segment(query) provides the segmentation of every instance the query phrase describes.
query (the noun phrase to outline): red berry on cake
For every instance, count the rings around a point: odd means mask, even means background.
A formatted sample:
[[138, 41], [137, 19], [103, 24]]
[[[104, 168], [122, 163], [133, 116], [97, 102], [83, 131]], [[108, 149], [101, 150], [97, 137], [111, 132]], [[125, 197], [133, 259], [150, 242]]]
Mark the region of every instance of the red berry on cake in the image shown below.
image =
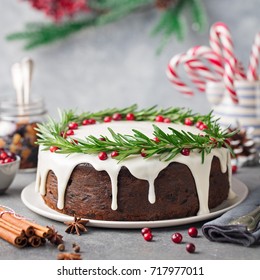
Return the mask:
[[59, 148], [55, 146], [52, 146], [49, 148], [50, 152], [56, 152]]
[[198, 128], [201, 130], [209, 129], [208, 128], [208, 126], [206, 124], [202, 123], [201, 123]]
[[111, 122], [112, 121], [112, 117], [110, 116], [105, 116], [104, 118], [104, 122]]
[[100, 152], [98, 155], [99, 159], [102, 160], [106, 160], [108, 157], [106, 152]]
[[157, 137], [154, 137], [153, 140], [157, 143], [161, 142], [159, 141], [161, 140]]
[[70, 136], [74, 135], [74, 130], [70, 129], [66, 132], [66, 136]]
[[166, 123], [171, 123], [171, 119], [169, 118], [165, 118], [163, 122]]
[[188, 126], [192, 126], [193, 125], [193, 121], [189, 118], [185, 118], [184, 123], [184, 124]]
[[130, 121], [135, 120], [135, 115], [132, 113], [128, 113], [126, 116], [126, 120]]
[[198, 129], [202, 123], [203, 125], [203, 122], [201, 121], [197, 121], [195, 125]]
[[196, 248], [194, 244], [192, 243], [188, 243], [186, 246], [186, 251], [190, 253], [194, 253]]
[[182, 238], [183, 238], [181, 234], [179, 233], [174, 233], [171, 237], [171, 238], [173, 242], [178, 244], [182, 242]]
[[188, 148], [184, 148], [181, 150], [181, 154], [185, 156], [189, 156], [190, 154], [190, 149]]
[[143, 235], [144, 239], [144, 240], [148, 241], [151, 241], [153, 238], [153, 236], [151, 232], [148, 232]]
[[118, 113], [114, 113], [112, 117], [113, 120], [117, 121], [122, 120], [122, 115]]
[[196, 227], [191, 227], [188, 229], [188, 233], [190, 237], [197, 237], [198, 233], [198, 231]]
[[141, 232], [142, 234], [143, 235], [147, 233], [151, 233], [151, 229], [149, 228], [142, 228]]
[[74, 122], [70, 122], [72, 123], [68, 123], [70, 124], [68, 125], [69, 129], [73, 130], [74, 129], [78, 129], [78, 123]]
[[113, 151], [111, 154], [112, 159], [113, 158], [118, 156], [119, 154], [119, 152], [117, 151]]
[[89, 125], [97, 123], [96, 122], [96, 120], [94, 119], [85, 119], [82, 121], [82, 125]]
[[155, 121], [158, 122], [164, 122], [164, 117], [161, 115], [159, 115], [155, 117]]
[[141, 154], [142, 157], [146, 157], [147, 156], [147, 152], [146, 154], [144, 149], [142, 149]]
[[88, 120], [89, 124], [94, 125], [92, 124], [96, 124], [96, 120], [94, 119], [90, 119]]

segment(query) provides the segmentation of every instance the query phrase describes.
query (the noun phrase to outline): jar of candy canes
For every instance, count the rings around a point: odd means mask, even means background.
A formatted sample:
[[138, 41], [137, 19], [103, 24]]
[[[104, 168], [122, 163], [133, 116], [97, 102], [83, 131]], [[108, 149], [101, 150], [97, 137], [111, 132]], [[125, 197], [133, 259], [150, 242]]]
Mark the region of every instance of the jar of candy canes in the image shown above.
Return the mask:
[[13, 153], [20, 156], [21, 160], [20, 166], [20, 170], [25, 171], [35, 171], [37, 166], [38, 150], [36, 130], [37, 124], [42, 122], [45, 120], [47, 111], [46, 111], [44, 102], [42, 98], [36, 98], [32, 99], [26, 104], [22, 103], [20, 104], [13, 100], [6, 98], [0, 98], [0, 148], [4, 148], [9, 150]]

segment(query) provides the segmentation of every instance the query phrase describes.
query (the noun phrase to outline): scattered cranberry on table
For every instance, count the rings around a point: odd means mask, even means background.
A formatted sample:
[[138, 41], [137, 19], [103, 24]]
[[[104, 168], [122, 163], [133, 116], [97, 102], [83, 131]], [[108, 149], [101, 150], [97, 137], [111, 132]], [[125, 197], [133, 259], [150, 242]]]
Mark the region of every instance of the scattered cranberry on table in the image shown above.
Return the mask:
[[143, 235], [144, 239], [144, 240], [148, 241], [151, 241], [153, 238], [153, 236], [151, 232], [148, 232]]
[[13, 162], [16, 160], [16, 155], [8, 150], [3, 148], [1, 148], [0, 151], [0, 164], [4, 164], [8, 163]]
[[188, 233], [190, 237], [197, 237], [198, 233], [198, 231], [196, 227], [191, 227], [188, 229]]
[[192, 243], [188, 243], [186, 246], [186, 251], [190, 253], [194, 253], [196, 248], [194, 244]]
[[171, 238], [173, 242], [178, 244], [182, 242], [182, 238], [183, 238], [181, 234], [179, 233], [176, 233], [172, 234]]
[[153, 239], [153, 235], [151, 229], [149, 228], [143, 228], [141, 231], [142, 234], [145, 241], [151, 241]]
[[151, 233], [151, 229], [149, 228], [142, 228], [141, 232], [142, 234], [143, 235], [147, 233]]

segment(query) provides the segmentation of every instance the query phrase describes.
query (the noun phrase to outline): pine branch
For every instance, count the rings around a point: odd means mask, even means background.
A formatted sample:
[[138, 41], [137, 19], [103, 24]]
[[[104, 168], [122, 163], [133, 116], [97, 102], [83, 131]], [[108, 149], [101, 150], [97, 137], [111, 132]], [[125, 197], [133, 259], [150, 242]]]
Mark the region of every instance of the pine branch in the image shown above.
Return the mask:
[[[24, 49], [28, 50], [50, 43], [63, 39], [83, 29], [101, 25], [116, 21], [142, 7], [150, 6], [154, 4], [154, 0], [91, 0], [87, 3], [92, 10], [92, 13], [85, 18], [77, 20], [68, 20], [58, 24], [50, 23], [45, 24], [33, 23], [27, 24], [24, 31], [15, 32], [6, 36], [6, 39], [10, 41], [20, 40], [25, 42]], [[204, 20], [202, 5], [200, 0], [177, 0], [176, 5], [171, 7], [162, 14], [159, 21], [152, 32], [153, 35], [162, 34], [162, 41], [158, 51], [159, 54], [173, 36], [175, 34], [178, 40], [182, 40], [184, 36], [184, 26], [186, 23], [183, 19], [184, 8], [190, 4], [192, 7], [193, 19], [200, 29], [205, 21]]]
[[[43, 147], [43, 150], [47, 150], [52, 146], [57, 147], [56, 153], [66, 154], [77, 153], [96, 154], [100, 152], [105, 152], [110, 153], [114, 151], [119, 152], [115, 158], [120, 161], [132, 155], [145, 154], [145, 159], [155, 155], [159, 155], [161, 160], [168, 161], [172, 159], [184, 149], [188, 149], [191, 151], [195, 149], [201, 152], [203, 163], [205, 154], [210, 153], [213, 148], [220, 148], [224, 146], [231, 150], [225, 139], [229, 138], [236, 132], [222, 131], [216, 120], [214, 120], [211, 113], [204, 116], [195, 114], [191, 114], [190, 110], [185, 110], [177, 108], [159, 109], [155, 106], [147, 109], [137, 111], [137, 106], [135, 105], [119, 110], [115, 108], [97, 112], [98, 113], [84, 113], [77, 115], [72, 111], [65, 111], [60, 114], [61, 121], [57, 122], [50, 118], [48, 123], [38, 125], [37, 132], [38, 139], [37, 143]], [[170, 133], [166, 133], [154, 124], [154, 135], [158, 142], [150, 138], [140, 131], [133, 129], [133, 135], [123, 135], [115, 132], [109, 127], [110, 137], [100, 135], [100, 138], [91, 135], [83, 139], [75, 139], [72, 137], [64, 137], [67, 126], [71, 121], [81, 123], [84, 118], [95, 118], [100, 121], [108, 114], [120, 113], [124, 117], [128, 112], [134, 113], [138, 120], [154, 120], [158, 113], [167, 116], [173, 117], [174, 123], [183, 123], [183, 120], [188, 117], [194, 120], [204, 121], [207, 125], [207, 129], [203, 131], [203, 136], [200, 132], [196, 135], [190, 132], [182, 131], [177, 131], [176, 129], [169, 127]]]
[[63, 39], [74, 33], [78, 32], [84, 28], [88, 28], [96, 25], [96, 19], [92, 17], [87, 17], [87, 18], [75, 21], [69, 21], [58, 24], [51, 23], [45, 24], [39, 24], [39, 23], [27, 25], [26, 30], [24, 31], [13, 33], [7, 36], [6, 39], [10, 41], [18, 40], [22, 40], [26, 42], [24, 49], [29, 50], [35, 48], [41, 45], [47, 44], [58, 40]]

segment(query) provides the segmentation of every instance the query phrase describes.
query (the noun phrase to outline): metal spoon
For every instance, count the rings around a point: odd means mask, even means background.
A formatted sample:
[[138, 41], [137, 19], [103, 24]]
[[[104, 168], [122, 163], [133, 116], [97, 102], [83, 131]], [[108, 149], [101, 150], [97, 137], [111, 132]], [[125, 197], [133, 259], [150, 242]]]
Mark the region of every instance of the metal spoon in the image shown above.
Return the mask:
[[260, 220], [260, 206], [259, 206], [251, 212], [234, 220], [229, 223], [231, 225], [244, 225], [246, 226], [248, 231], [250, 232], [254, 232], [255, 231], [258, 224]]
[[16, 63], [12, 65], [11, 70], [13, 85], [16, 92], [17, 104], [21, 106], [24, 102], [23, 97], [23, 81], [22, 68], [20, 63]]
[[29, 58], [24, 58], [22, 61], [22, 70], [23, 76], [24, 98], [24, 102], [25, 104], [29, 104], [30, 100], [30, 96], [31, 84], [33, 69], [33, 60]]

